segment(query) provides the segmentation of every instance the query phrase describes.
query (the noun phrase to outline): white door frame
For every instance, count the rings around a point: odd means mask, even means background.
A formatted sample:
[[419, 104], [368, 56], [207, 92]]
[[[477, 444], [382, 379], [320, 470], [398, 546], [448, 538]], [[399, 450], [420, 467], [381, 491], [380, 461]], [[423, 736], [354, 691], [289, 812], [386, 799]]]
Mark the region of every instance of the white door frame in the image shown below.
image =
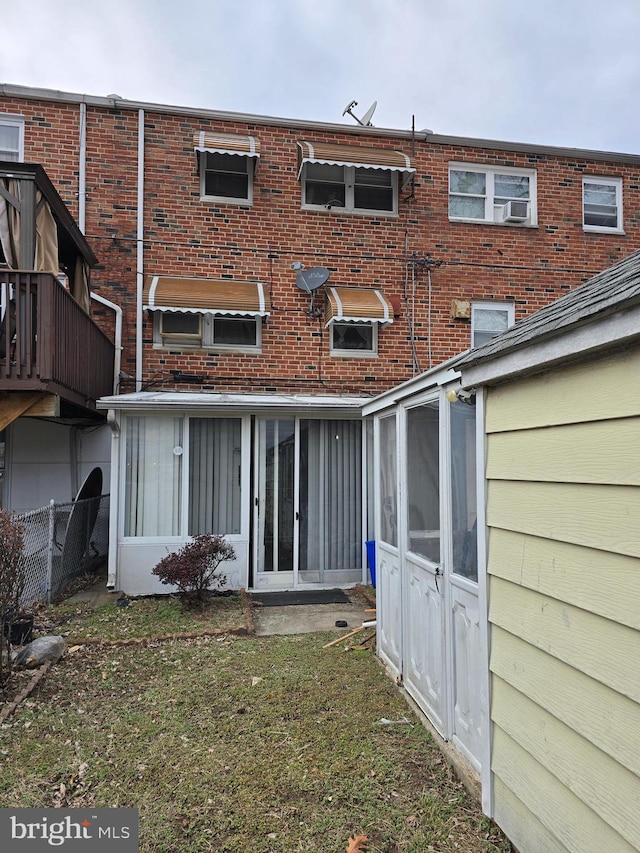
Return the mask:
[[[255, 571], [254, 576], [254, 588], [259, 589], [285, 589], [296, 588], [298, 584], [299, 501], [299, 419], [294, 415], [274, 415], [276, 416], [257, 415], [255, 421], [254, 490], [254, 510], [253, 519], [254, 541], [253, 554]], [[268, 421], [273, 421], [278, 425], [283, 421], [293, 421], [293, 516], [291, 520], [292, 526], [292, 570], [278, 570], [277, 566], [279, 554], [277, 540], [274, 544], [273, 561], [274, 568], [268, 572], [262, 568], [264, 561], [264, 527], [266, 520], [265, 446], [262, 434]], [[279, 493], [274, 489], [274, 505], [271, 510], [275, 526], [279, 530], [278, 505]], [[276, 453], [274, 465], [274, 482], [278, 482], [280, 463], [279, 457]]]
[[[383, 621], [393, 621], [395, 602], [384, 600], [389, 596], [400, 595], [399, 632], [401, 638], [398, 662], [398, 648], [387, 648], [388, 640], [395, 638], [393, 625], [385, 635], [386, 622], [379, 634], [379, 654], [392, 671], [403, 678], [406, 687], [445, 738], [452, 741], [476, 769], [485, 774], [489, 765], [488, 745], [488, 687], [486, 597], [483, 531], [484, 527], [484, 454], [480, 452], [483, 408], [476, 409], [476, 482], [478, 498], [477, 523], [479, 544], [478, 559], [478, 583], [454, 572], [452, 530], [451, 424], [449, 403], [442, 387], [435, 386], [410, 395], [396, 402], [394, 409], [388, 408], [375, 413], [375, 438], [376, 456], [380, 459], [380, 419], [395, 415], [397, 434], [398, 549], [396, 555], [384, 544], [378, 544], [379, 614]], [[413, 408], [438, 399], [439, 433], [439, 455], [440, 563], [437, 572], [428, 560], [409, 552], [408, 529], [408, 481], [409, 449], [407, 445], [408, 412]], [[458, 686], [466, 686], [465, 677], [468, 673], [457, 670], [472, 665], [477, 658], [480, 671], [477, 685], [470, 687], [475, 703], [472, 713], [480, 716], [482, 736], [480, 742], [475, 741], [475, 754], [470, 751], [463, 730], [456, 731], [456, 677], [460, 678]], [[442, 695], [433, 709], [429, 697], [420, 695], [431, 675], [437, 682], [439, 673], [422, 673], [425, 678], [407, 679], [408, 670], [422, 654], [422, 649], [411, 651], [411, 643], [422, 643], [430, 630], [436, 632], [433, 636], [434, 642], [442, 641]], [[441, 597], [441, 618], [437, 613], [438, 607], [429, 612], [442, 622], [423, 626], [424, 636], [416, 630], [416, 621], [427, 614], [419, 612], [424, 605], [416, 606], [416, 599], [435, 595], [433, 588], [416, 590], [417, 572], [425, 572], [424, 580], [432, 579]], [[454, 631], [458, 631], [458, 643], [479, 635], [479, 650], [455, 649]], [[381, 531], [380, 483], [375, 479], [376, 531]], [[391, 587], [385, 573], [393, 572], [396, 563], [399, 577], [398, 590]], [[466, 619], [469, 614], [473, 616], [472, 633], [466, 635], [461, 629], [460, 619]], [[432, 657], [432, 665], [439, 665]]]

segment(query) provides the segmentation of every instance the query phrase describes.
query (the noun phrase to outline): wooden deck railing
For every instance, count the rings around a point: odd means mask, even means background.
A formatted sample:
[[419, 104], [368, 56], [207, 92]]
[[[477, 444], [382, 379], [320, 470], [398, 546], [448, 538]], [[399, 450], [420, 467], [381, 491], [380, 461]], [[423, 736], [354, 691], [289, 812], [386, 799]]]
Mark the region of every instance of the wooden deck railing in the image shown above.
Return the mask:
[[57, 394], [73, 403], [92, 408], [98, 397], [113, 394], [114, 345], [52, 274], [9, 270], [1, 270], [0, 275], [0, 290], [2, 309], [0, 313], [0, 391], [21, 390], [42, 390]]

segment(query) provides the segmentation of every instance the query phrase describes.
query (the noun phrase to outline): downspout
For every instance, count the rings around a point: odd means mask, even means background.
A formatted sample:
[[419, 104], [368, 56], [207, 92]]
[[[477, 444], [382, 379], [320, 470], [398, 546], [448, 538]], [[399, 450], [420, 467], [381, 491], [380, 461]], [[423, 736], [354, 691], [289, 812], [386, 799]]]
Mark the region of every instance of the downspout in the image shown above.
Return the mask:
[[143, 371], [143, 337], [142, 333], [143, 319], [143, 291], [144, 247], [143, 243], [144, 235], [144, 127], [145, 117], [144, 110], [140, 109], [138, 115], [138, 179], [137, 202], [137, 259], [136, 263], [137, 289], [136, 312], [136, 391], [142, 391]]
[[80, 231], [85, 234], [86, 205], [86, 106], [84, 102], [80, 104], [79, 119], [79, 173], [78, 196], [78, 223]]
[[113, 590], [116, 584], [117, 574], [118, 539], [119, 493], [120, 447], [120, 424], [115, 410], [110, 409], [107, 413], [107, 422], [112, 431], [111, 440], [110, 496], [109, 527], [109, 544], [107, 588]]
[[115, 342], [113, 388], [113, 395], [118, 394], [120, 378], [121, 363], [122, 343], [123, 313], [122, 308], [104, 297], [98, 294], [92, 292], [90, 295], [92, 299], [109, 308], [115, 312]]

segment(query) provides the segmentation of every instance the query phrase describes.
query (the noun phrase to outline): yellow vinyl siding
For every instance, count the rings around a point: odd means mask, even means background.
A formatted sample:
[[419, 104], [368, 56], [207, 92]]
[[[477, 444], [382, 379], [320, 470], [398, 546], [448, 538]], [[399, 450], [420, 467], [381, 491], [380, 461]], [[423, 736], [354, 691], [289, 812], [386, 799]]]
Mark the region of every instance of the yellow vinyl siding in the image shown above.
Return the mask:
[[628, 583], [640, 571], [637, 558], [520, 533], [494, 527], [491, 531], [491, 573], [504, 579], [636, 629], [640, 629], [640, 583]]
[[495, 811], [495, 820], [504, 828], [508, 828], [508, 834], [509, 838], [517, 850], [533, 850], [545, 853], [566, 853], [566, 848], [551, 834], [513, 793], [509, 787], [497, 775], [494, 779], [494, 788], [496, 804]]
[[517, 481], [488, 481], [488, 526], [501, 528], [632, 556], [640, 558], [640, 489], [625, 487]]
[[639, 427], [635, 417], [615, 420], [552, 427], [547, 429], [523, 430], [489, 435], [487, 442], [487, 475], [489, 479], [500, 479], [551, 482], [631, 485], [640, 486]]
[[[521, 802], [525, 803], [541, 824], [563, 845], [560, 849], [573, 853], [638, 853], [638, 848], [626, 841], [588, 806], [572, 793], [557, 778], [500, 728], [494, 727], [492, 766], [494, 772]], [[530, 839], [525, 839], [525, 844], [520, 848], [527, 853], [547, 853], [546, 847], [532, 847]], [[510, 827], [503, 824], [503, 829], [510, 835]]]
[[562, 784], [631, 844], [640, 836], [640, 779], [628, 770], [620, 768], [615, 761], [529, 699], [498, 678], [493, 679], [493, 718], [496, 725], [524, 748], [528, 754], [540, 764], [549, 769]]
[[587, 422], [640, 415], [640, 395], [636, 392], [640, 385], [640, 349], [611, 356], [597, 363], [586, 362], [551, 371], [523, 380], [506, 383], [490, 390], [491, 403], [486, 412], [486, 433], [536, 428], [555, 424]]
[[635, 701], [640, 703], [640, 666], [636, 665], [640, 658], [640, 634], [634, 630], [554, 599], [514, 585], [494, 576], [491, 580], [490, 621], [569, 665], [573, 666]]
[[487, 498], [492, 744], [495, 818], [523, 853], [640, 851], [640, 505], [640, 391], [640, 348], [587, 363], [559, 366], [545, 373], [487, 389], [486, 412], [487, 452]]
[[[521, 639], [494, 626], [491, 660], [491, 672], [537, 703], [548, 712], [640, 778], [640, 716], [635, 702]], [[621, 739], [620, 732], [628, 733]]]

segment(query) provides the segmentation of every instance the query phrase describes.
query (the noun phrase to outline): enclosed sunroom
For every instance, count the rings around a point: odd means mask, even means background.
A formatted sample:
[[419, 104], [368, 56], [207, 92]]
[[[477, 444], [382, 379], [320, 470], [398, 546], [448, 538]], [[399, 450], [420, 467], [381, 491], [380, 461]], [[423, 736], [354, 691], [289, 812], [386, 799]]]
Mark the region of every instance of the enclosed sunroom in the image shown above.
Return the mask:
[[109, 583], [132, 594], [151, 594], [165, 590], [151, 571], [161, 558], [198, 533], [224, 534], [233, 545], [238, 558], [226, 567], [229, 587], [265, 590], [353, 585], [365, 579], [364, 543], [368, 535], [367, 502], [363, 499], [365, 463], [361, 409], [367, 398], [198, 393], [143, 392], [102, 399], [100, 407], [108, 410], [112, 434], [112, 520]]
[[482, 399], [461, 390], [454, 360], [396, 388], [365, 405], [363, 414], [372, 424], [376, 464], [372, 485], [377, 562], [377, 632], [378, 654], [443, 737], [452, 743], [478, 778], [486, 766], [488, 702], [486, 587], [484, 561], [483, 510], [482, 451]]

